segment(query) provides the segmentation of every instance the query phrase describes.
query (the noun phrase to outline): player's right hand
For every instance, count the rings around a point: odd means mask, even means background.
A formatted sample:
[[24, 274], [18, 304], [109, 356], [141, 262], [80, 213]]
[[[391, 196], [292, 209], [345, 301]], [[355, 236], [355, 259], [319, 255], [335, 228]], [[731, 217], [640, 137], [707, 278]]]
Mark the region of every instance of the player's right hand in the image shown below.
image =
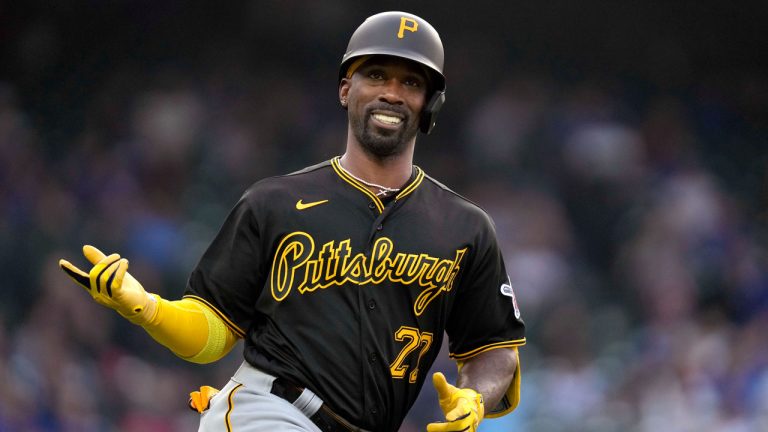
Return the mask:
[[154, 316], [157, 310], [157, 299], [152, 295], [146, 292], [140, 283], [127, 272], [128, 266], [128, 260], [115, 253], [107, 256], [93, 246], [85, 245], [82, 252], [94, 267], [87, 273], [76, 267], [67, 260], [61, 259], [59, 265], [63, 271], [77, 283], [86, 289], [95, 301], [100, 304], [115, 310], [128, 320], [138, 325], [142, 325], [150, 321]]

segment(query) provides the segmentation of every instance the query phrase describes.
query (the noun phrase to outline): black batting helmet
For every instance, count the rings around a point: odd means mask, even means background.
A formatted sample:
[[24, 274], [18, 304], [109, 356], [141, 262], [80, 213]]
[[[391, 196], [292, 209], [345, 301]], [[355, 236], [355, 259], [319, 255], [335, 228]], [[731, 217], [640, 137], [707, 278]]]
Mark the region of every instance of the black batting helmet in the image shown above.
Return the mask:
[[374, 55], [387, 55], [408, 59], [423, 65], [430, 74], [430, 92], [427, 96], [428, 101], [420, 118], [420, 130], [428, 135], [435, 126], [437, 115], [445, 100], [445, 78], [443, 74], [444, 56], [443, 46], [438, 33], [427, 21], [415, 15], [405, 12], [391, 11], [377, 14], [366, 19], [356, 30], [350, 38], [346, 52], [342, 59], [339, 72], [339, 81], [346, 76], [349, 68], [360, 57]]

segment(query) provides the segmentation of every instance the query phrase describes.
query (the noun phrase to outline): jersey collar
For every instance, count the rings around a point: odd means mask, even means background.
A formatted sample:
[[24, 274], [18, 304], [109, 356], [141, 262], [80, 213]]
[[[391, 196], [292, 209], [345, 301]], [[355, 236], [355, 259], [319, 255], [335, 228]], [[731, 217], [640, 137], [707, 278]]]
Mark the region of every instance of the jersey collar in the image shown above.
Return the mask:
[[[382, 213], [384, 209], [384, 205], [379, 197], [373, 193], [363, 184], [346, 173], [340, 166], [340, 156], [336, 156], [331, 161], [331, 165], [338, 176], [355, 188], [362, 192], [373, 201], [379, 213]], [[414, 166], [415, 173], [411, 178], [410, 182], [393, 198], [396, 200], [400, 200], [413, 192], [422, 182], [425, 174], [422, 169], [415, 165]]]

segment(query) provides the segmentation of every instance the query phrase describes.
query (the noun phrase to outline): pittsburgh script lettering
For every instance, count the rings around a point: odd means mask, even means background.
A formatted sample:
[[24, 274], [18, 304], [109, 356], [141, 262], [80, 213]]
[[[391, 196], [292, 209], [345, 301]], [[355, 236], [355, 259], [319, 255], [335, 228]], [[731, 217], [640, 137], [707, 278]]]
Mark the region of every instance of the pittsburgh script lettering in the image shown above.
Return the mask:
[[423, 289], [414, 303], [414, 312], [417, 316], [421, 315], [429, 304], [442, 292], [447, 292], [451, 290], [467, 248], [456, 250], [454, 257], [448, 259], [435, 257], [424, 254], [395, 253], [394, 243], [389, 238], [383, 237], [376, 240], [369, 256], [361, 252], [355, 253], [350, 246], [351, 240], [329, 241], [316, 250], [314, 238], [305, 232], [294, 232], [285, 236], [278, 246], [274, 258], [270, 276], [270, 287], [273, 298], [277, 301], [283, 301], [294, 288], [301, 294], [310, 293], [317, 290], [349, 283], [359, 285], [389, 282], [407, 285], [417, 285]]

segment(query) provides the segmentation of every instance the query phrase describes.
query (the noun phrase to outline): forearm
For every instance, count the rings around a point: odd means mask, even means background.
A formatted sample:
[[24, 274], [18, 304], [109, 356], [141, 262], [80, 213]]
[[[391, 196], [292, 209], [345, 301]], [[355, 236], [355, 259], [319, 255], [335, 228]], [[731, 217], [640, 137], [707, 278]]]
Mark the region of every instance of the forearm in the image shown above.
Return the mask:
[[172, 351], [178, 356], [186, 360], [197, 363], [208, 363], [219, 359], [229, 352], [238, 339], [233, 332], [212, 312], [205, 306], [196, 301], [188, 299], [169, 301], [156, 296], [157, 301], [157, 311], [149, 322], [141, 324], [152, 338]]
[[483, 395], [485, 406], [489, 408], [495, 407], [504, 396], [514, 376], [518, 363], [517, 352], [513, 349], [502, 348], [484, 352], [465, 361], [460, 369], [457, 384], [458, 388], [470, 388]]
[[87, 291], [97, 303], [115, 310], [132, 323], [142, 326], [155, 340], [186, 360], [198, 363], [208, 363], [219, 359], [231, 350], [238, 338], [235, 334], [213, 310], [206, 305], [190, 298], [174, 301], [168, 301], [155, 294], [149, 294], [137, 280], [128, 272], [129, 261], [116, 254], [107, 255], [91, 245], [83, 245], [83, 253], [93, 266], [88, 272], [81, 270], [68, 261], [61, 258], [59, 265], [66, 274]]

